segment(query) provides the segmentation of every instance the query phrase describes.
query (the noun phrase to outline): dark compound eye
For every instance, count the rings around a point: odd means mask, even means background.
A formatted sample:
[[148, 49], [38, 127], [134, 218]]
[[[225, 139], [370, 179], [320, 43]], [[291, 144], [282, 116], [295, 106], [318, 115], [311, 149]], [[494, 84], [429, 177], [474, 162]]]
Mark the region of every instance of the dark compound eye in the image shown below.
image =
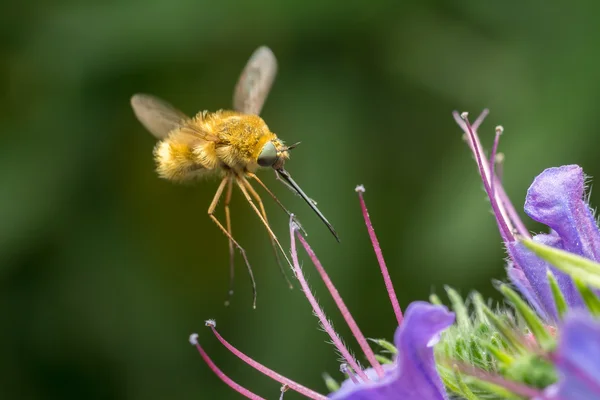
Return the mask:
[[278, 158], [277, 154], [277, 150], [272, 142], [267, 142], [263, 147], [261, 152], [257, 160], [258, 164], [263, 167], [269, 167], [275, 164]]

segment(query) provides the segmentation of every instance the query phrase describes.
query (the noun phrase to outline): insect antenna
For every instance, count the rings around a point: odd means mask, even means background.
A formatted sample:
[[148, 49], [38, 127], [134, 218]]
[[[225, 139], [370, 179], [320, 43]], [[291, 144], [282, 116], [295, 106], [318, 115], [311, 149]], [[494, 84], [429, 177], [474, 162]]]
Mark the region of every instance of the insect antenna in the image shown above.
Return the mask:
[[287, 151], [295, 149], [297, 146], [301, 144], [301, 142], [297, 142], [289, 146], [285, 147], [285, 151], [286, 149]]

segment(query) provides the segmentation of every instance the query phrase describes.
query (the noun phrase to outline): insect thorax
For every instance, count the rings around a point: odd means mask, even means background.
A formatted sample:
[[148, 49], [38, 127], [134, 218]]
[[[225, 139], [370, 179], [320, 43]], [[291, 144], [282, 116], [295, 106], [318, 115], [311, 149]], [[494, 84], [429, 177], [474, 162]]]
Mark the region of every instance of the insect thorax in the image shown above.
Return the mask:
[[256, 160], [266, 142], [277, 139], [276, 135], [271, 132], [265, 122], [259, 116], [243, 114], [232, 111], [218, 111], [214, 113], [209, 113], [205, 115], [204, 121], [207, 126], [218, 138], [216, 145], [216, 151], [219, 158], [223, 163], [234, 169], [251, 170], [255, 170], [257, 167]]

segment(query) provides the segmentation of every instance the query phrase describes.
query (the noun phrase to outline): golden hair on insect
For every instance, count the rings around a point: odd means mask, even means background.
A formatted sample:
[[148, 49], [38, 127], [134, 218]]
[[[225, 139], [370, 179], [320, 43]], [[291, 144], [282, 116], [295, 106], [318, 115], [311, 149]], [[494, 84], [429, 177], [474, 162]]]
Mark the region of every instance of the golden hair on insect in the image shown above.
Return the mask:
[[[131, 98], [131, 105], [136, 116], [143, 126], [159, 140], [153, 150], [158, 175], [162, 178], [178, 182], [190, 181], [211, 174], [219, 174], [222, 178], [207, 213], [229, 240], [230, 268], [230, 297], [233, 292], [234, 249], [238, 248], [246, 265], [253, 286], [253, 306], [256, 307], [256, 286], [252, 270], [245, 251], [233, 237], [229, 207], [234, 183], [240, 190], [257, 215], [268, 232], [281, 271], [287, 279], [280, 257], [280, 252], [291, 267], [290, 261], [270, 226], [261, 198], [248, 181], [252, 178], [272, 197], [287, 214], [292, 215], [254, 173], [260, 168], [272, 168], [281, 180], [304, 200], [325, 224], [339, 242], [339, 237], [332, 226], [284, 168], [284, 164], [289, 158], [289, 151], [297, 145], [287, 146], [273, 133], [259, 115], [270, 90], [277, 71], [277, 62], [271, 50], [264, 46], [257, 49], [249, 59], [236, 85], [233, 100], [233, 110], [201, 111], [191, 118], [163, 100], [151, 95], [137, 94]], [[224, 195], [225, 225], [214, 214], [218, 202]]]

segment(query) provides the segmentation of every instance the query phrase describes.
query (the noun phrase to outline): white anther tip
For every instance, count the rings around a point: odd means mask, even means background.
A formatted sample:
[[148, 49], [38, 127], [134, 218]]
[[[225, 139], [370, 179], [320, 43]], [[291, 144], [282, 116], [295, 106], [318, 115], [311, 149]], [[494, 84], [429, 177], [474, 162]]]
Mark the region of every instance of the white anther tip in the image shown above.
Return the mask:
[[216, 321], [213, 319], [209, 319], [205, 321], [205, 326], [213, 328], [216, 327]]
[[195, 345], [194, 346], [198, 344], [198, 334], [196, 333], [192, 333], [189, 338], [189, 341], [191, 345]]

